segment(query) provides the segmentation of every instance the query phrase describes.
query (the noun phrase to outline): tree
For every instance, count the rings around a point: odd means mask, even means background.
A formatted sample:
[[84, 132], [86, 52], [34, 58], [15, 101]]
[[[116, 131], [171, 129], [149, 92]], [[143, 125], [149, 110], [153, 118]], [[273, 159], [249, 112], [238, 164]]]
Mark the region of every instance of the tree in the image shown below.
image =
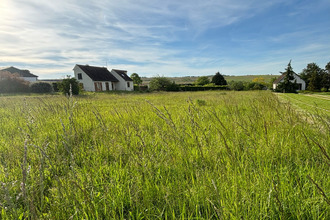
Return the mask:
[[197, 85], [203, 86], [210, 83], [210, 81], [208, 77], [206, 76], [202, 76], [198, 78], [195, 82], [196, 86]]
[[158, 91], [165, 91], [167, 88], [168, 87], [172, 85], [172, 83], [168, 78], [164, 77], [163, 77], [157, 76], [159, 77], [155, 77], [150, 81], [149, 85], [149, 89], [153, 91], [155, 90]]
[[67, 76], [67, 78], [62, 80], [63, 81], [58, 84], [59, 92], [60, 90], [63, 94], [74, 95], [78, 95], [80, 90], [78, 81], [74, 78], [71, 78], [71, 76]]
[[258, 83], [265, 84], [265, 79], [262, 77], [257, 77], [253, 79], [252, 82]]
[[325, 68], [322, 79], [321, 84], [322, 84], [322, 88], [324, 88], [321, 90], [329, 91], [330, 87], [330, 62], [328, 62], [326, 66], [325, 67]]
[[216, 85], [227, 85], [227, 81], [224, 79], [223, 75], [218, 72], [212, 77], [212, 79], [211, 83], [214, 83]]
[[26, 81], [20, 78], [18, 74], [13, 74], [7, 71], [0, 71], [0, 93], [8, 93], [25, 92], [29, 92], [29, 82]]
[[136, 73], [132, 73], [130, 77], [133, 81], [133, 83], [139, 86], [142, 82], [142, 80], [140, 76]]
[[294, 76], [295, 72], [293, 70], [291, 66], [291, 59], [286, 69], [285, 68], [285, 72], [281, 72], [282, 74], [286, 74], [285, 75], [283, 82], [279, 83], [277, 87], [277, 91], [280, 91], [286, 93], [295, 93], [298, 87], [297, 83], [295, 82], [291, 82], [295, 79]]
[[302, 72], [300, 75], [302, 79], [306, 82], [306, 86], [308, 90], [315, 91], [319, 91], [322, 87], [322, 83], [321, 83], [323, 76], [324, 71], [315, 63], [309, 63], [305, 69], [304, 68]]

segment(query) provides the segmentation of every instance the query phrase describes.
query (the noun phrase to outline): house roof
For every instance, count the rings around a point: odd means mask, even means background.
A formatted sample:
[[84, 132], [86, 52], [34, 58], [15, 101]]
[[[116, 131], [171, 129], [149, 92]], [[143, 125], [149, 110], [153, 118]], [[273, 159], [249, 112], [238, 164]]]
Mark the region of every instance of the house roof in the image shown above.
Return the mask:
[[3, 71], [7, 71], [13, 74], [16, 73], [20, 75], [18, 76], [25, 77], [39, 77], [33, 74], [31, 74], [29, 70], [23, 70], [16, 68], [12, 66], [8, 68], [2, 69]]
[[127, 71], [123, 70], [112, 69], [112, 71], [116, 72], [119, 76], [120, 76], [126, 81], [134, 81], [127, 75]]
[[80, 69], [84, 71], [93, 81], [105, 81], [118, 82], [119, 80], [110, 73], [107, 68], [103, 67], [98, 67], [86, 65], [77, 65]]
[[[285, 79], [283, 78], [287, 75], [285, 73], [283, 74], [274, 81], [273, 84], [277, 84], [283, 79]], [[302, 78], [298, 75], [294, 73], [294, 76], [300, 78], [300, 79]]]
[[277, 84], [284, 78], [286, 74], [282, 74], [281, 76], [276, 79], [273, 83], [273, 84]]

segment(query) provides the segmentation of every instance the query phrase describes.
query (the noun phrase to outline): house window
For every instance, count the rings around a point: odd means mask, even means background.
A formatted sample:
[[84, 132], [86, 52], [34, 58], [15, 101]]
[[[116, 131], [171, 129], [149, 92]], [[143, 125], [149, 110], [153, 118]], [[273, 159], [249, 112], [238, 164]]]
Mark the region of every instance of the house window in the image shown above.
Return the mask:
[[127, 87], [130, 87], [130, 82], [127, 82]]
[[80, 73], [78, 73], [78, 80], [82, 80], [82, 74]]

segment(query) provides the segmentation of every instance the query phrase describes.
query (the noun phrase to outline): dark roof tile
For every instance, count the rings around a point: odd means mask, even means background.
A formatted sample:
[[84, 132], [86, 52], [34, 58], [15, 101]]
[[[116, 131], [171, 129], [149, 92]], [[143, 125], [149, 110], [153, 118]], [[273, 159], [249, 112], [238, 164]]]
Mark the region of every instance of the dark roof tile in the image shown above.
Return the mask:
[[79, 67], [94, 81], [105, 81], [118, 82], [119, 80], [109, 72], [107, 68], [103, 67], [98, 67], [86, 65], [76, 65]]
[[116, 72], [119, 76], [120, 76], [126, 81], [134, 81], [127, 75], [127, 71], [123, 70], [112, 69], [112, 71]]
[[13, 74], [16, 73], [20, 75], [18, 76], [25, 77], [39, 77], [33, 74], [31, 74], [29, 70], [23, 70], [16, 68], [12, 66], [8, 68], [2, 69], [3, 71], [7, 71]]

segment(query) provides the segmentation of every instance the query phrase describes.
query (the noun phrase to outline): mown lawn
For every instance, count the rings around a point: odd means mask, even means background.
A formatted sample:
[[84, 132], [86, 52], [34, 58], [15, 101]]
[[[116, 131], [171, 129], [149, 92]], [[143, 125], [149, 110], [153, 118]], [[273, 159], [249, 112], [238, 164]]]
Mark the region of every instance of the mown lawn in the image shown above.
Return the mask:
[[330, 219], [330, 183], [329, 167], [330, 119], [317, 117], [310, 119], [303, 117], [288, 103], [283, 103], [272, 92], [225, 92], [202, 92], [129, 94], [101, 93], [67, 98], [62, 96], [0, 97], [0, 219]]
[[279, 95], [281, 99], [288, 101], [298, 108], [306, 111], [307, 112], [314, 114], [324, 114], [330, 116], [330, 96], [328, 95], [314, 94], [296, 94], [284, 93], [286, 94], [280, 93], [282, 94], [277, 94]]

